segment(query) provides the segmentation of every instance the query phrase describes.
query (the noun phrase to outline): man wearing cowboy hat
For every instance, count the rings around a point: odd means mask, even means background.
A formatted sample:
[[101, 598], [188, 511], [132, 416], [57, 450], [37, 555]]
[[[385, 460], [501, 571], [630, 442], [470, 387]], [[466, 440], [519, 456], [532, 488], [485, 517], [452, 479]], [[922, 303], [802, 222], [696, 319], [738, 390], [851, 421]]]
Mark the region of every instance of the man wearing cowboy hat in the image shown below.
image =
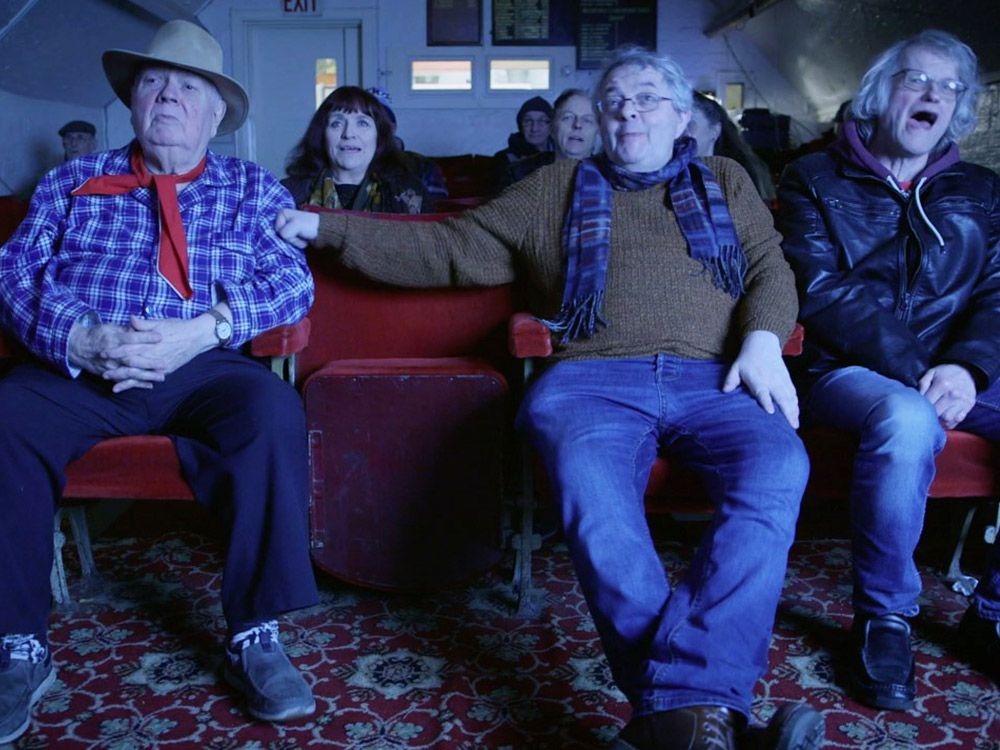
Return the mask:
[[161, 26], [146, 54], [113, 49], [102, 56], [106, 75], [117, 95], [130, 109], [136, 139], [128, 146], [71, 160], [49, 173], [35, 191], [27, 218], [0, 252], [0, 321], [35, 356], [0, 379], [0, 640], [0, 743], [12, 741], [28, 728], [31, 708], [53, 683], [55, 674], [46, 638], [54, 513], [64, 481], [63, 467], [104, 437], [151, 433], [171, 434], [193, 494], [221, 517], [229, 535], [221, 599], [229, 630], [224, 676], [248, 700], [250, 713], [261, 720], [283, 721], [312, 713], [316, 707], [309, 687], [281, 650], [276, 619], [281, 613], [315, 604], [317, 595], [308, 553], [306, 433], [302, 405], [294, 390], [238, 350], [257, 333], [302, 318], [312, 303], [313, 283], [302, 253], [274, 235], [273, 215], [293, 201], [271, 174], [251, 163], [208, 152], [210, 138], [237, 130], [248, 113], [248, 97], [240, 85], [222, 73], [222, 48], [205, 30], [184, 20]]

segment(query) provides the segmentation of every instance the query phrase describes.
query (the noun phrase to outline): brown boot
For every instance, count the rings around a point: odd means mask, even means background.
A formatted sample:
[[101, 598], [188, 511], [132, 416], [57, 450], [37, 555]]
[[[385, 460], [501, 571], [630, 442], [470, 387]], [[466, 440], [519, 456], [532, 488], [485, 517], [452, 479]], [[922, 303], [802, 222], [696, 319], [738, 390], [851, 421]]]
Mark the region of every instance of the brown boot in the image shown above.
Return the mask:
[[633, 718], [622, 730], [611, 750], [735, 750], [735, 716], [729, 709], [717, 706], [691, 706]]

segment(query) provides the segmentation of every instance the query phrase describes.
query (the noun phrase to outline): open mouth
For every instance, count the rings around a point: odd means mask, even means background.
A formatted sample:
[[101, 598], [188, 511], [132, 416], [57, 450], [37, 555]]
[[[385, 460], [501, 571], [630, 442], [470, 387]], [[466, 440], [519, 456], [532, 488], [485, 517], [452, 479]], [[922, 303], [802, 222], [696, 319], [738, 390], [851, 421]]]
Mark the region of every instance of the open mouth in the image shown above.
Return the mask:
[[911, 118], [913, 121], [928, 129], [934, 126], [938, 118], [937, 114], [927, 111], [920, 111], [913, 114]]

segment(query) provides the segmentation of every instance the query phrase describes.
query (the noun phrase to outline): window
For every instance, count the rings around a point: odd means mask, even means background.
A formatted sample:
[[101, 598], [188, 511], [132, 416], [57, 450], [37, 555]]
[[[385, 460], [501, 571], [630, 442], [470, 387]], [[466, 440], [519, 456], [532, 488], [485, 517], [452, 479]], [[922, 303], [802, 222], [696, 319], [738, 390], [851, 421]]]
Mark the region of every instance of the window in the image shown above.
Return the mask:
[[337, 88], [337, 63], [335, 58], [318, 58], [316, 62], [315, 85], [316, 107], [318, 109], [327, 96]]
[[490, 64], [489, 89], [495, 91], [549, 90], [550, 83], [550, 61], [534, 59], [491, 59]]
[[472, 59], [451, 59], [449, 60], [415, 60], [411, 62], [411, 89], [415, 91], [467, 91], [472, 89]]
[[727, 111], [731, 112], [743, 110], [744, 104], [744, 84], [741, 82], [726, 83], [725, 88], [723, 105]]

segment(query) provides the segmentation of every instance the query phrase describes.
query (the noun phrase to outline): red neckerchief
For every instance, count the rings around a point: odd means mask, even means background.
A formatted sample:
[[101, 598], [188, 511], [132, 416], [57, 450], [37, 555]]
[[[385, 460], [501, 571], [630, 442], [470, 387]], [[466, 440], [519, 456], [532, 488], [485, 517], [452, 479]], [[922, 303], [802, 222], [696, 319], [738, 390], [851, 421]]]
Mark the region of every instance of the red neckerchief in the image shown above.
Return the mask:
[[158, 255], [158, 270], [166, 282], [184, 299], [192, 299], [193, 293], [188, 277], [188, 259], [185, 234], [177, 196], [177, 184], [191, 182], [204, 171], [207, 159], [207, 154], [194, 169], [182, 175], [164, 174], [153, 174], [148, 171], [143, 160], [141, 149], [137, 144], [129, 155], [132, 174], [95, 176], [90, 178], [79, 187], [72, 191], [71, 195], [120, 195], [141, 187], [151, 187], [155, 190], [158, 200], [160, 220], [160, 243]]

